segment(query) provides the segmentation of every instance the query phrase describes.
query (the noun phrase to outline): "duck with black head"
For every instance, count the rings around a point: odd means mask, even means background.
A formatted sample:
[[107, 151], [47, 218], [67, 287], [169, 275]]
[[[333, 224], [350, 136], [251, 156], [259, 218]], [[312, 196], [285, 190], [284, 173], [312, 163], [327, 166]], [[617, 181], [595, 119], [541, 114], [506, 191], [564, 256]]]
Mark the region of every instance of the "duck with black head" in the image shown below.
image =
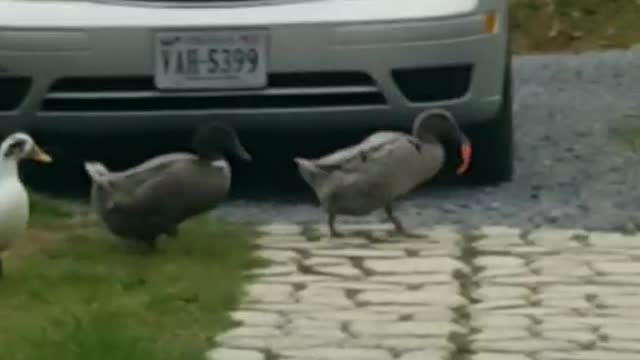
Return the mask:
[[2, 253], [10, 249], [16, 240], [23, 236], [28, 224], [29, 216], [29, 196], [19, 176], [18, 163], [24, 159], [28, 159], [44, 163], [48, 163], [52, 161], [51, 157], [40, 148], [28, 134], [21, 132], [16, 132], [7, 137], [0, 146], [0, 278], [3, 274]]
[[317, 159], [295, 158], [299, 173], [314, 191], [321, 205], [328, 214], [329, 235], [336, 238], [343, 235], [335, 230], [335, 220], [338, 215], [365, 216], [378, 209], [384, 209], [386, 215], [393, 224], [397, 233], [407, 236], [415, 235], [407, 231], [400, 220], [393, 212], [392, 203], [396, 200], [432, 178], [442, 170], [445, 161], [455, 164], [457, 176], [465, 174], [469, 167], [471, 159], [471, 143], [458, 126], [452, 114], [444, 109], [435, 109], [422, 112], [414, 119], [412, 135], [393, 131], [379, 131], [369, 136], [361, 142]]
[[231, 185], [231, 168], [225, 156], [233, 155], [246, 161], [251, 161], [251, 157], [239, 140], [235, 130], [228, 126], [218, 123], [209, 123], [198, 128], [192, 139], [192, 147], [195, 153], [180, 152], [165, 154], [152, 158], [133, 168], [118, 172], [111, 172], [100, 162], [85, 162], [85, 169], [92, 181], [91, 198], [96, 211], [107, 227], [114, 235], [145, 244], [152, 250], [156, 248], [156, 240], [162, 235], [177, 237], [179, 224], [191, 217], [199, 215], [214, 208], [226, 197]]

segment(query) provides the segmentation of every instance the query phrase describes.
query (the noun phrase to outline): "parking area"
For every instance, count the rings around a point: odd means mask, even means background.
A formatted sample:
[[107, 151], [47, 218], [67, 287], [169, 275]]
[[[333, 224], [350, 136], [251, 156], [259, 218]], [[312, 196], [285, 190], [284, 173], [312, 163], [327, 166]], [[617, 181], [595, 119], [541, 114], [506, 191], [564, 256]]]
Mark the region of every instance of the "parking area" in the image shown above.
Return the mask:
[[385, 224], [367, 224], [348, 227], [352, 236], [339, 241], [327, 239], [325, 226], [301, 226], [281, 223], [263, 226], [259, 254], [273, 262], [270, 266], [254, 271], [255, 281], [248, 286], [246, 299], [231, 316], [240, 324], [218, 337], [220, 346], [208, 354], [215, 360], [309, 359], [444, 360], [562, 360], [637, 359], [640, 354], [637, 344], [640, 327], [640, 317], [636, 316], [640, 266], [635, 262], [640, 253], [640, 238], [613, 233], [548, 228], [526, 233], [517, 228], [485, 227], [465, 232], [446, 226], [421, 229], [422, 239], [390, 238], [387, 233], [391, 228]]

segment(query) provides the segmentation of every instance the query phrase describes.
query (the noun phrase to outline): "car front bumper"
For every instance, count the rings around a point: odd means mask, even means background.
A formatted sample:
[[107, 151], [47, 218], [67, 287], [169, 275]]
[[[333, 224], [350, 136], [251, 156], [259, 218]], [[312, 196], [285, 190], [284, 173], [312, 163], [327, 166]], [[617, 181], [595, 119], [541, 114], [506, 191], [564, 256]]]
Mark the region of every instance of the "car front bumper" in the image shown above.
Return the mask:
[[[63, 131], [127, 131], [135, 128], [191, 126], [213, 118], [222, 119], [239, 128], [337, 128], [408, 127], [418, 111], [438, 105], [450, 109], [463, 125], [485, 121], [494, 116], [501, 105], [504, 72], [507, 61], [508, 26], [504, 0], [480, 1], [480, 5], [454, 14], [445, 7], [439, 15], [421, 13], [416, 1], [406, 0], [406, 5], [374, 7], [383, 0], [325, 0], [244, 7], [193, 9], [146, 8], [89, 3], [34, 2], [29, 4], [32, 13], [50, 16], [10, 17], [11, 9], [22, 9], [17, 1], [0, 4], [0, 23], [10, 24], [0, 27], [0, 90], [5, 98], [0, 100], [0, 123], [4, 126]], [[153, 84], [153, 36], [157, 31], [235, 29], [264, 28], [269, 32], [268, 88], [256, 90], [188, 92], [156, 90]], [[486, 11], [495, 11], [497, 15], [496, 32], [484, 32]], [[66, 3], [67, 11], [54, 8]]]

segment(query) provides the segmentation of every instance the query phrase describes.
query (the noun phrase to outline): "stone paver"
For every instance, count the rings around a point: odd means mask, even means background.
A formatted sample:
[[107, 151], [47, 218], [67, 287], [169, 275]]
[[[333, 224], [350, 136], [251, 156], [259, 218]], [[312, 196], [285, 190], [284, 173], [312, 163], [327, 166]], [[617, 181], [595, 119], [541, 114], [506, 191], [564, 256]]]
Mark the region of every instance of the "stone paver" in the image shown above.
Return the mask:
[[385, 290], [364, 291], [356, 296], [356, 300], [362, 303], [375, 304], [411, 304], [418, 305], [422, 304], [429, 305], [443, 305], [451, 307], [457, 307], [465, 304], [468, 301], [448, 286], [436, 285], [432, 287], [425, 287], [420, 290], [405, 290], [392, 292]]
[[232, 349], [224, 348], [220, 348], [208, 352], [206, 356], [207, 360], [261, 360], [265, 359], [265, 355], [260, 352], [252, 350]]
[[476, 292], [476, 296], [477, 296], [483, 300], [487, 301], [503, 299], [525, 299], [531, 296], [532, 292], [527, 287], [519, 286], [510, 286], [490, 285], [480, 289]]
[[463, 263], [456, 259], [450, 257], [430, 258], [405, 258], [400, 259], [368, 260], [364, 260], [364, 267], [374, 273], [393, 273], [397, 274], [434, 273], [451, 274], [456, 270], [464, 270], [468, 271], [468, 269]]
[[598, 342], [598, 337], [596, 333], [590, 329], [578, 330], [572, 330], [564, 329], [566, 330], [543, 331], [540, 336], [546, 339], [555, 339], [567, 341], [578, 344], [582, 347], [590, 347], [594, 345]]
[[502, 339], [498, 340], [494, 339], [474, 342], [474, 348], [480, 351], [508, 352], [515, 353], [534, 353], [544, 351], [570, 351], [579, 350], [580, 348], [577, 344], [569, 343], [571, 342], [555, 339], [530, 338], [524, 339]]
[[246, 289], [248, 301], [259, 302], [290, 302], [294, 294], [294, 286], [283, 284], [263, 284], [257, 283], [249, 285]]
[[277, 313], [266, 312], [262, 311], [244, 311], [240, 310], [231, 313], [231, 318], [236, 321], [240, 322], [247, 325], [258, 326], [270, 326], [277, 327], [281, 325], [285, 322], [285, 317]]
[[472, 341], [479, 342], [487, 342], [507, 340], [522, 340], [530, 338], [531, 336], [530, 332], [525, 328], [514, 328], [500, 328], [489, 330], [484, 330], [471, 336]]
[[376, 275], [370, 276], [366, 279], [372, 284], [382, 283], [387, 284], [392, 284], [404, 286], [429, 286], [437, 284], [451, 284], [451, 274], [444, 274], [436, 273], [434, 274], [413, 274], [391, 275]]
[[313, 269], [319, 273], [332, 276], [336, 276], [346, 278], [357, 279], [363, 277], [363, 272], [357, 268], [352, 265], [348, 264], [349, 265], [329, 265], [317, 266]]
[[302, 233], [302, 228], [300, 225], [291, 223], [274, 223], [266, 225], [257, 228], [258, 231], [275, 235], [296, 235]]
[[317, 304], [326, 305], [336, 307], [350, 307], [354, 306], [354, 302], [348, 298], [345, 290], [337, 288], [309, 287], [298, 292], [297, 296], [300, 303]]
[[219, 347], [207, 353], [207, 360], [313, 360], [346, 359], [388, 360], [457, 359], [457, 352], [472, 350], [465, 358], [472, 360], [640, 360], [640, 236], [585, 231], [578, 229], [540, 229], [527, 233], [515, 228], [486, 226], [466, 234], [448, 226], [414, 229], [422, 238], [391, 237], [389, 224], [353, 225], [339, 226], [349, 236], [329, 240], [324, 224], [305, 228], [296, 224], [281, 223], [263, 226], [259, 230], [265, 234], [256, 241], [260, 248], [257, 254], [272, 262], [268, 267], [252, 271], [253, 281], [245, 290], [245, 296], [238, 309], [230, 314], [238, 324], [217, 337]]
[[[396, 283], [393, 282], [393, 279], [388, 279], [388, 281], [384, 283], [383, 282], [369, 281], [364, 282], [362, 281], [337, 281], [323, 282], [312, 285], [316, 287], [329, 288], [351, 290], [360, 290], [358, 291], [373, 290], [398, 291], [404, 289], [400, 282]], [[426, 281], [424, 282], [417, 282], [417, 284], [427, 284], [430, 282]], [[371, 276], [367, 279], [371, 280]]]
[[433, 360], [442, 359], [446, 359], [447, 353], [442, 350], [434, 349], [429, 350], [415, 351], [406, 353], [399, 357], [399, 360], [416, 360], [435, 359]]
[[639, 355], [636, 353], [626, 353], [614, 351], [592, 350], [582, 350], [567, 352], [562, 352], [550, 350], [551, 351], [544, 351], [538, 354], [536, 360], [605, 360], [603, 359], [612, 360], [637, 360]]
[[351, 341], [355, 346], [362, 347], [384, 348], [399, 353], [424, 351], [425, 348], [432, 350], [437, 350], [438, 354], [442, 352], [446, 353], [451, 352], [455, 347], [445, 338], [439, 337], [409, 336], [406, 335], [402, 336], [371, 336], [356, 338]]
[[531, 357], [523, 354], [503, 353], [481, 352], [474, 354], [471, 358], [471, 360], [531, 360]]
[[388, 360], [392, 359], [391, 354], [385, 350], [368, 348], [360, 348], [320, 347], [301, 350], [290, 350], [282, 353], [282, 357], [296, 357], [302, 359], [325, 360], [345, 359], [360, 360]]
[[300, 255], [294, 251], [288, 250], [276, 250], [262, 249], [257, 252], [257, 255], [269, 261], [276, 263], [287, 263], [294, 262], [300, 259]]
[[364, 337], [371, 335], [378, 336], [447, 336], [450, 332], [455, 331], [462, 332], [463, 330], [457, 325], [449, 321], [436, 322], [434, 321], [407, 321], [387, 322], [384, 327], [376, 323], [369, 321], [353, 321], [349, 328], [350, 332], [357, 336]]
[[304, 316], [310, 319], [320, 319], [350, 322], [362, 320], [371, 321], [377, 321], [386, 322], [398, 320], [401, 315], [391, 312], [378, 312], [361, 308], [353, 308], [355, 309], [326, 311], [305, 314]]
[[402, 258], [406, 256], [406, 253], [400, 250], [365, 249], [324, 249], [315, 251], [314, 250], [314, 255], [319, 256], [330, 257], [353, 258]]

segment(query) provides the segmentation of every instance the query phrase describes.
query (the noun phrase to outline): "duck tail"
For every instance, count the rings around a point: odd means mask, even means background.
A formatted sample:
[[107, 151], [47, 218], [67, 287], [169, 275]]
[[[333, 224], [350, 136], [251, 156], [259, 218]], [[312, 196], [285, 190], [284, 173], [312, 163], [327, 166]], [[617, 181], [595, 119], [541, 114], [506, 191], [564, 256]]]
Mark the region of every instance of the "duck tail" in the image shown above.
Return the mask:
[[314, 184], [319, 177], [324, 173], [319, 167], [314, 164], [311, 160], [299, 157], [295, 157], [294, 161], [297, 165], [299, 173], [305, 180], [311, 184]]
[[84, 167], [87, 173], [91, 179], [95, 181], [103, 178], [110, 173], [104, 164], [96, 161], [90, 161], [84, 163]]

